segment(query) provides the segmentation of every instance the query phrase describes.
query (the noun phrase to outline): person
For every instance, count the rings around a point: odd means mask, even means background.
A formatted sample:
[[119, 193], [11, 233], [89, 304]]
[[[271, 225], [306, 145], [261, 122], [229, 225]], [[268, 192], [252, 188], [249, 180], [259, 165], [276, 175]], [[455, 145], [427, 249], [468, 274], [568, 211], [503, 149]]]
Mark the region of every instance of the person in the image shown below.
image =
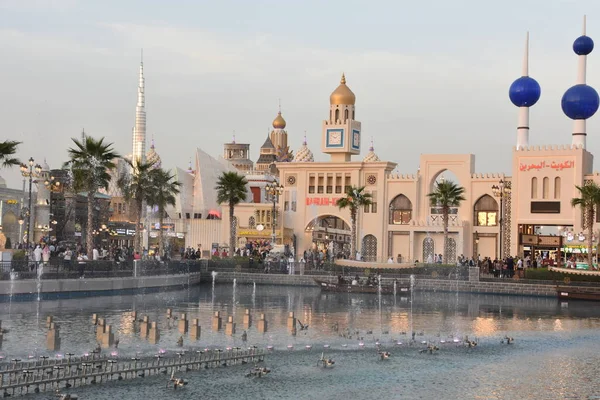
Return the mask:
[[390, 256], [388, 259], [387, 263], [389, 264], [393, 264], [394, 262], [393, 257]]
[[[34, 259], [35, 263], [35, 268], [37, 271], [38, 266], [40, 263], [42, 259], [42, 250], [39, 244], [38, 244], [33, 252]], [[33, 265], [31, 269], [32, 271], [33, 269]]]
[[93, 258], [93, 261], [98, 261], [100, 257], [99, 254], [99, 252], [96, 246], [95, 248], [94, 246], [92, 254]]
[[45, 267], [48, 263], [50, 258], [50, 253], [51, 255], [50, 249], [48, 245], [44, 244], [43, 246], [42, 253], [42, 259]]
[[68, 246], [64, 253], [63, 259], [64, 263], [64, 266], [66, 266], [66, 268], [70, 270], [72, 256], [73, 254], [70, 248]]
[[361, 258], [361, 254], [358, 250], [356, 253], [356, 261], [361, 261], [362, 257]]

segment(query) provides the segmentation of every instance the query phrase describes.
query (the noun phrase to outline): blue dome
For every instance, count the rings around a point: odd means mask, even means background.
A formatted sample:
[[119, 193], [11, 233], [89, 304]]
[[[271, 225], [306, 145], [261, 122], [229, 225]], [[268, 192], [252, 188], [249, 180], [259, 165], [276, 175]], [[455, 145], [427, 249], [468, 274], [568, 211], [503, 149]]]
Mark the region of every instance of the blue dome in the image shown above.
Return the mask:
[[534, 105], [539, 100], [541, 92], [540, 86], [536, 80], [527, 76], [523, 76], [514, 81], [509, 88], [509, 98], [514, 105], [518, 107], [529, 107]]
[[568, 89], [562, 97], [561, 106], [564, 113], [571, 119], [587, 119], [594, 115], [598, 109], [600, 104], [600, 99], [598, 94], [594, 88], [585, 84], [578, 84]]
[[578, 55], [587, 55], [591, 53], [594, 47], [594, 41], [589, 37], [584, 35], [579, 37], [574, 41], [573, 46], [573, 51]]

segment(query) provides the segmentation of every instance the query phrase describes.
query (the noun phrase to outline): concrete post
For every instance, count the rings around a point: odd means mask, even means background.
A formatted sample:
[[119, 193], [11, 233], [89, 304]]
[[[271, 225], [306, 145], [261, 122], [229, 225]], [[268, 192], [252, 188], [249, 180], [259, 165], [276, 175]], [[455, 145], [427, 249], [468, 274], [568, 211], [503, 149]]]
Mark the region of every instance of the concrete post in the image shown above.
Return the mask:
[[95, 325], [97, 325], [98, 319], [98, 315], [94, 313], [93, 315], [92, 313], [92, 323]]
[[143, 316], [143, 320], [140, 325], [140, 336], [141, 338], [145, 338], [148, 336], [150, 325], [150, 321], [148, 316]]
[[169, 308], [168, 307], [166, 315], [168, 319], [171, 319], [172, 317], [172, 310], [173, 309]]
[[131, 313], [131, 315], [134, 321], [134, 323], [138, 321], [137, 320], [138, 315], [137, 311], [133, 310]]
[[219, 311], [216, 311], [212, 319], [212, 329], [213, 331], [217, 331], [221, 329], [222, 324], [222, 320]]
[[159, 328], [158, 330], [157, 322], [152, 322], [148, 333], [148, 339], [151, 344], [157, 344], [160, 338]]
[[267, 328], [268, 326], [267, 321], [265, 317], [265, 314], [260, 314], [260, 318], [257, 324], [257, 328], [258, 332], [262, 333], [266, 333], [267, 332]]
[[105, 322], [104, 318], [98, 318], [96, 329], [96, 338], [97, 342], [102, 342], [103, 337], [104, 333], [105, 326]]
[[49, 315], [48, 317], [47, 315], [46, 322], [46, 328], [49, 329], [53, 321], [53, 316]]
[[178, 329], [181, 334], [186, 334], [188, 330], [188, 322], [186, 313], [182, 313], [178, 322]]
[[478, 267], [469, 267], [469, 282], [479, 282], [479, 273], [480, 271]]
[[104, 328], [104, 335], [103, 333], [101, 344], [102, 348], [110, 348], [114, 343], [114, 334], [112, 333], [112, 329], [111, 325], [105, 325]]
[[201, 333], [201, 327], [200, 327], [198, 319], [193, 319], [191, 325], [189, 334], [192, 339], [200, 339]]
[[289, 312], [289, 315], [287, 321], [287, 326], [289, 330], [291, 330], [296, 327], [296, 319], [294, 315], [294, 312]]
[[236, 330], [236, 324], [233, 320], [233, 316], [229, 316], [226, 325], [225, 333], [230, 336], [234, 335]]
[[252, 326], [252, 317], [249, 309], [245, 309], [245, 313], [243, 317], [243, 325], [246, 330]]
[[60, 349], [60, 341], [61, 343], [59, 332], [59, 326], [52, 322], [49, 327], [49, 329], [47, 333], [47, 350], [51, 351], [55, 351]]
[[136, 278], [138, 277], [138, 271], [141, 271], [141, 260], [134, 260], [134, 264], [133, 277]]

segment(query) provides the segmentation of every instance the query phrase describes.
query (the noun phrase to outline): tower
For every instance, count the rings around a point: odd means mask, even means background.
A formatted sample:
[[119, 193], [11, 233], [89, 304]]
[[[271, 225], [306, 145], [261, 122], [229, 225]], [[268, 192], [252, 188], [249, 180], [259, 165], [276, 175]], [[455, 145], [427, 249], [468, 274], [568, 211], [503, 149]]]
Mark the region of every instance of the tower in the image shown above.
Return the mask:
[[574, 120], [574, 126], [572, 134], [572, 145], [578, 147], [586, 148], [586, 120], [594, 115], [598, 109], [600, 103], [600, 99], [595, 89], [586, 84], [586, 67], [587, 55], [591, 53], [594, 47], [594, 43], [592, 39], [586, 35], [586, 19], [584, 15], [583, 28], [583, 35], [577, 38], [573, 44], [573, 50], [578, 56], [578, 68], [577, 83], [566, 91], [562, 98], [561, 105], [563, 112], [570, 118]]
[[272, 142], [269, 133], [263, 145], [261, 146], [260, 151], [259, 159], [257, 160], [255, 165], [257, 170], [262, 171], [267, 171], [272, 167], [270, 166], [276, 162], [276, 150]]
[[279, 110], [277, 115], [272, 124], [273, 129], [270, 134], [270, 138], [274, 146], [278, 153], [286, 153], [289, 148], [287, 143], [288, 135], [286, 131], [285, 132], [286, 122], [282, 115], [281, 110], [281, 106], [279, 106]]
[[356, 98], [354, 94], [346, 84], [346, 79], [343, 73], [341, 79], [339, 86], [334, 90], [330, 96], [330, 106], [329, 119], [323, 121], [322, 144], [322, 151], [331, 155], [331, 161], [336, 162], [346, 162], [351, 160], [351, 155], [355, 155], [360, 154], [361, 136], [361, 123], [355, 120], [355, 102]]
[[140, 66], [139, 73], [138, 92], [136, 108], [135, 123], [133, 130], [133, 142], [132, 161], [134, 165], [139, 161], [145, 161], [146, 151], [145, 152], [146, 136], [146, 123], [145, 100], [145, 81], [143, 73], [143, 51]]
[[224, 158], [228, 161], [238, 170], [243, 172], [252, 171], [253, 167], [253, 162], [249, 158], [249, 154], [250, 144], [237, 143], [234, 135], [231, 143], [224, 143]]
[[519, 108], [517, 134], [517, 143], [516, 148], [518, 149], [529, 146], [529, 107], [533, 106], [539, 100], [541, 93], [541, 88], [537, 81], [528, 75], [529, 37], [529, 33], [527, 33], [525, 46], [525, 50], [522, 69], [522, 76], [513, 82], [509, 89], [509, 97], [512, 103]]

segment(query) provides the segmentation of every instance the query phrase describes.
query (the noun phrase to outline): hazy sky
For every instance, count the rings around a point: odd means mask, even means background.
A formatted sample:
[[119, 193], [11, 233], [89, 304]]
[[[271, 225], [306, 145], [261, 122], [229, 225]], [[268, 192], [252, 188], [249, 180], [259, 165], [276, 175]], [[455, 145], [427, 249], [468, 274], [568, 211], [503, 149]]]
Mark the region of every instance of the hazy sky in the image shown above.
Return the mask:
[[[400, 173], [415, 173], [420, 153], [475, 153], [477, 172], [510, 172], [511, 149], [516, 143], [517, 109], [508, 101], [508, 86], [520, 75], [525, 34], [531, 31], [530, 74], [542, 85], [542, 98], [531, 110], [530, 144], [570, 144], [572, 123], [561, 111], [560, 100], [564, 91], [575, 83], [577, 60], [571, 45], [581, 33], [583, 13], [588, 15], [587, 33], [600, 44], [600, 0], [413, 1], [353, 0], [204, 1], [198, 0], [0, 0], [0, 109], [1, 139], [21, 140], [20, 158], [46, 159], [51, 167], [59, 167], [66, 159], [71, 137], [78, 137], [82, 129], [94, 137], [106, 136], [123, 155], [131, 153], [131, 130], [134, 120], [140, 47], [144, 49], [148, 145], [153, 134], [164, 167], [186, 167], [196, 146], [216, 156], [222, 153], [222, 142], [230, 141], [234, 130], [238, 142], [251, 143], [252, 157], [255, 161], [281, 100], [291, 148], [295, 151], [300, 147], [305, 130], [317, 161], [329, 158], [320, 152], [321, 122], [328, 116], [329, 96], [345, 71], [349, 86], [357, 96], [356, 111], [363, 130], [363, 155], [367, 153], [369, 137], [374, 137], [376, 153], [383, 159], [397, 162]], [[600, 47], [588, 57], [588, 84], [600, 90]], [[597, 115], [588, 122], [588, 150], [600, 155], [600, 123]], [[0, 171], [11, 187], [20, 187], [20, 178], [17, 169]]]

